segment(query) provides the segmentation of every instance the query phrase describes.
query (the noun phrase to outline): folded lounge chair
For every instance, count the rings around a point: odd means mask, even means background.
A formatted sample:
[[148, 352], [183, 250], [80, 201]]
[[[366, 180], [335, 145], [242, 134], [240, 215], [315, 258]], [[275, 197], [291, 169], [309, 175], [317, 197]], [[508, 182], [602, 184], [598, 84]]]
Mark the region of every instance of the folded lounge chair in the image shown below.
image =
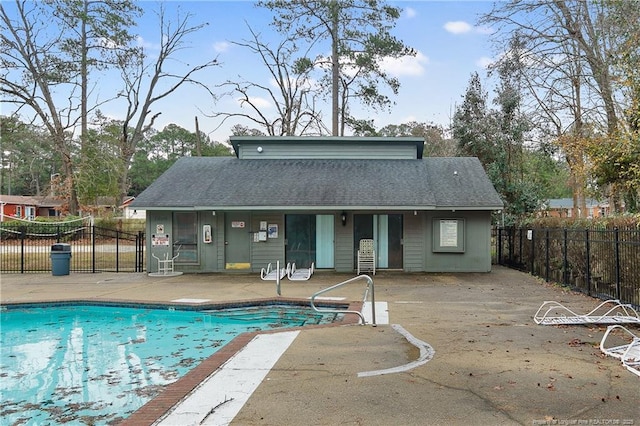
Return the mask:
[[276, 269], [272, 269], [272, 264], [270, 263], [268, 264], [266, 269], [264, 268], [261, 269], [261, 280], [267, 280], [274, 281], [280, 279], [280, 280], [284, 278], [290, 270], [290, 264], [287, 264], [287, 266], [282, 268], [279, 267], [279, 262], [277, 262]]
[[547, 325], [565, 325], [588, 324], [640, 324], [640, 316], [630, 304], [622, 304], [617, 300], [607, 300], [599, 305], [591, 311], [585, 314], [577, 314], [568, 308], [557, 302], [551, 301], [545, 301], [540, 307], [534, 316], [534, 320], [536, 324]]
[[[634, 374], [640, 376], [640, 338], [624, 327], [619, 325], [613, 325], [608, 327], [601, 341], [600, 346], [601, 351], [607, 355], [621, 360], [624, 367]], [[615, 329], [620, 329], [628, 335], [631, 339], [630, 343], [614, 346], [608, 346], [610, 343], [610, 335]]]
[[357, 275], [360, 275], [362, 271], [371, 271], [373, 275], [375, 275], [376, 267], [376, 256], [374, 246], [374, 239], [361, 239], [359, 243], [359, 249], [357, 253]]
[[176, 255], [170, 258], [168, 253], [165, 253], [163, 260], [152, 253], [152, 257], [156, 259], [158, 263], [158, 268], [157, 272], [152, 272], [147, 275], [156, 277], [161, 276], [173, 276], [182, 275], [182, 272], [178, 272], [174, 270], [174, 264], [175, 260], [180, 256], [179, 249]]
[[314, 263], [312, 262], [310, 268], [303, 268], [297, 269], [295, 263], [292, 264], [287, 274], [288, 279], [294, 281], [304, 281], [309, 280], [314, 271]]

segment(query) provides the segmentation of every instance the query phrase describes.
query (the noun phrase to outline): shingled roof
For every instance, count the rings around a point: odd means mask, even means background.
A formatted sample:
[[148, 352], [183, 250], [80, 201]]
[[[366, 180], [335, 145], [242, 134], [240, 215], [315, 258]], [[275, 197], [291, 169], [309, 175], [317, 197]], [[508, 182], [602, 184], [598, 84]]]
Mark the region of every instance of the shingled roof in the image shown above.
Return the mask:
[[365, 209], [378, 210], [430, 210], [435, 209], [490, 210], [501, 209], [503, 204], [477, 158], [468, 157], [428, 158], [417, 160], [387, 160], [301, 159], [243, 160], [233, 157], [183, 157], [135, 199], [130, 207], [151, 210], [224, 210], [305, 210]]

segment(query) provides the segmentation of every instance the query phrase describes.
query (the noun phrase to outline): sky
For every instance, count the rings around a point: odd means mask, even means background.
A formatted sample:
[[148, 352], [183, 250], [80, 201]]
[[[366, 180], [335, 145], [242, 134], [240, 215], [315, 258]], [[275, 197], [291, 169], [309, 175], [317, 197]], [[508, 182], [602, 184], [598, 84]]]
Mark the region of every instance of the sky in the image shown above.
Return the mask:
[[[489, 12], [494, 2], [475, 0], [460, 1], [456, 0], [426, 1], [388, 1], [403, 11], [393, 31], [394, 35], [416, 51], [418, 55], [387, 63], [389, 73], [399, 79], [401, 85], [398, 95], [391, 94], [394, 104], [389, 112], [354, 109], [353, 113], [359, 118], [373, 118], [375, 127], [417, 121], [449, 126], [456, 106], [460, 104], [473, 72], [486, 76], [486, 67], [496, 55], [492, 50], [490, 40], [491, 29], [476, 25], [480, 14]], [[270, 76], [260, 58], [234, 43], [250, 40], [249, 26], [261, 36], [261, 41], [274, 46], [282, 37], [269, 25], [273, 17], [269, 10], [256, 7], [253, 1], [194, 0], [190, 1], [163, 1], [168, 18], [183, 17], [190, 13], [189, 21], [191, 25], [207, 24], [202, 28], [188, 37], [184, 46], [173, 59], [170, 71], [176, 72], [216, 58], [220, 65], [196, 74], [195, 78], [217, 93], [223, 93], [217, 86], [227, 80], [238, 81], [244, 80], [269, 85]], [[223, 96], [214, 101], [203, 89], [196, 86], [184, 86], [168, 98], [155, 104], [153, 111], [162, 113], [153, 125], [158, 131], [171, 122], [194, 132], [196, 115], [200, 129], [216, 141], [225, 142], [230, 135], [230, 128], [236, 124], [259, 128], [247, 120], [231, 118], [221, 125], [221, 120], [208, 117], [214, 111], [242, 111], [236, 96]], [[154, 1], [139, 2], [146, 11], [135, 31], [139, 34], [138, 43], [146, 47], [150, 57], [156, 52], [160, 41], [158, 21], [154, 12], [160, 5]], [[92, 94], [97, 98], [106, 97], [117, 80], [104, 75]], [[109, 103], [101, 106], [101, 111], [110, 118], [123, 118], [123, 104]], [[331, 129], [329, 104], [322, 108], [326, 126]], [[258, 100], [264, 103], [265, 113], [274, 109], [267, 98]]]

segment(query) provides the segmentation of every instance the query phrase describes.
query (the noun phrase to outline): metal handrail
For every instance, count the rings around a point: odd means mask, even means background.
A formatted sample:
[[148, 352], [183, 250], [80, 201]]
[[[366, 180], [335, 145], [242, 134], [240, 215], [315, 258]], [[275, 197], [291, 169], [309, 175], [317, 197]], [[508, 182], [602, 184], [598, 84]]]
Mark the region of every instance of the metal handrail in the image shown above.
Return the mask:
[[375, 307], [375, 296], [374, 283], [371, 277], [367, 275], [360, 275], [332, 286], [318, 291], [311, 296], [311, 306], [316, 312], [327, 313], [334, 313], [355, 314], [359, 316], [362, 324], [365, 325], [365, 319], [361, 312], [349, 310], [327, 309], [320, 309], [316, 307], [314, 302], [316, 297], [323, 294], [350, 283], [363, 279], [367, 280], [367, 286], [364, 293], [363, 302], [365, 302], [370, 290], [371, 292], [372, 326], [377, 326], [376, 322]]

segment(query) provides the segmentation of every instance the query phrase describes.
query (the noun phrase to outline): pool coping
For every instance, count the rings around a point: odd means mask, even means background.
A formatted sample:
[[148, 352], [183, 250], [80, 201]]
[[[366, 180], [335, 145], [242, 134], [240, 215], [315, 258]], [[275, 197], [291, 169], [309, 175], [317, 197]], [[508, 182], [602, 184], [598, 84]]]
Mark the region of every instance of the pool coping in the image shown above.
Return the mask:
[[[354, 314], [344, 314], [341, 320], [330, 323], [242, 333], [220, 348], [212, 355], [202, 361], [183, 376], [174, 382], [164, 386], [159, 395], [150, 400], [126, 418], [121, 420], [118, 424], [124, 426], [152, 425], [159, 421], [173, 408], [193, 392], [196, 387], [213, 374], [248, 344], [252, 339], [261, 334], [270, 334], [288, 331], [313, 329], [360, 324], [360, 318]], [[7, 302], [0, 304], [0, 309], [23, 307], [58, 306], [69, 306], [82, 304], [94, 306], [111, 306], [138, 307], [152, 309], [163, 307], [179, 308], [190, 311], [214, 308], [218, 309], [280, 304], [301, 305], [310, 305], [309, 299], [279, 297], [275, 298], [247, 299], [221, 302], [161, 302], [137, 301], [129, 299], [65, 299], [24, 302]], [[319, 301], [313, 302], [319, 307], [332, 307], [339, 306], [350, 311], [361, 312], [364, 302]]]

